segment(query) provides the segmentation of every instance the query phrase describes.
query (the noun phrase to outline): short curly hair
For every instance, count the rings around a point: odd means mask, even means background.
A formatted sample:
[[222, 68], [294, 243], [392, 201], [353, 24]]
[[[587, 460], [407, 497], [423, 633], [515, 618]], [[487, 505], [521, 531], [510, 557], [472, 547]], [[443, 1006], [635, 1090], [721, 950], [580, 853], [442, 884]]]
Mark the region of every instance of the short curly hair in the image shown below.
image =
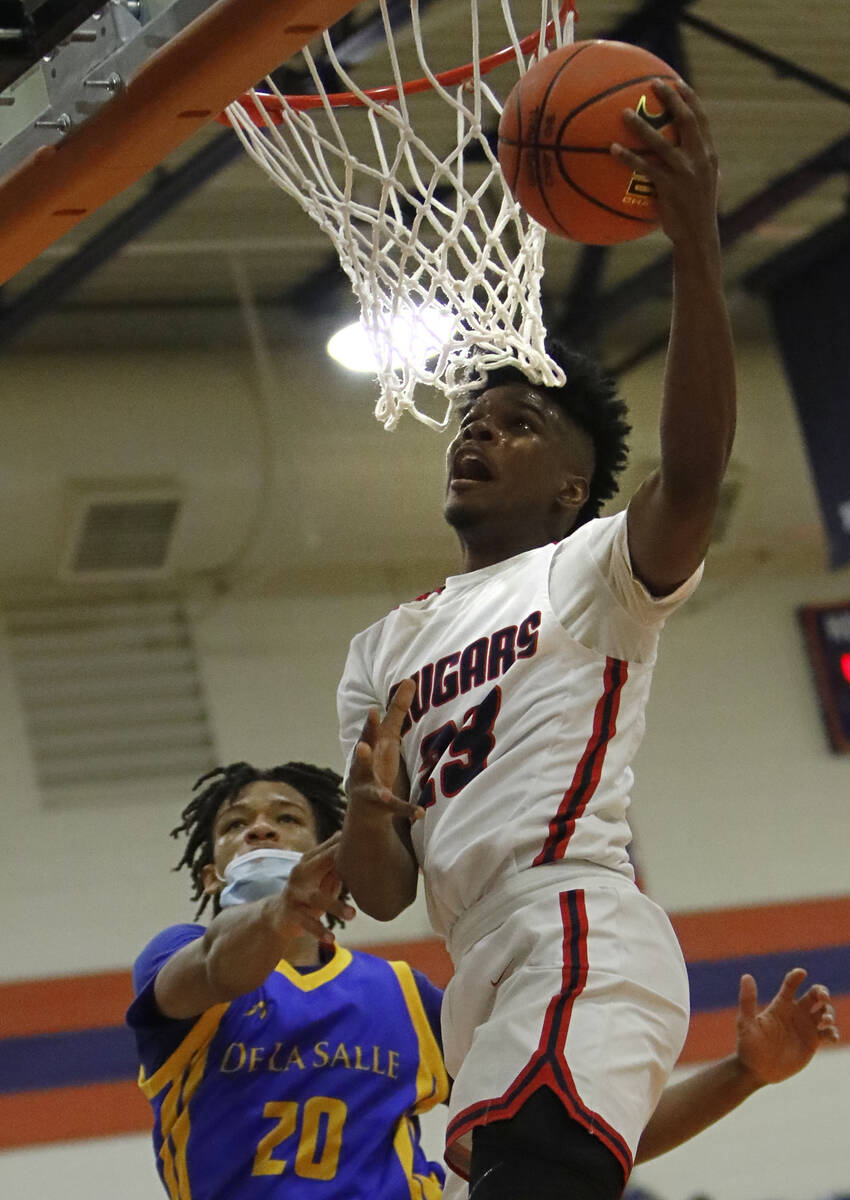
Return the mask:
[[[234, 801], [241, 791], [251, 783], [261, 781], [276, 781], [288, 784], [306, 798], [312, 811], [319, 841], [325, 841], [342, 827], [345, 805], [341, 776], [333, 770], [295, 761], [267, 768], [258, 768], [244, 761], [217, 767], [197, 780], [193, 787], [195, 794], [181, 813], [181, 823], [170, 832], [173, 838], [187, 834], [187, 843], [175, 870], [188, 866], [193, 884], [192, 899], [200, 902], [195, 919], [203, 912], [210, 898], [204, 891], [203, 870], [213, 859], [215, 818], [224, 803]], [[329, 926], [343, 923], [329, 914], [326, 918]]]
[[[565, 371], [566, 383], [561, 387], [549, 387], [530, 383], [538, 394], [553, 401], [570, 420], [590, 437], [594, 448], [595, 466], [586, 502], [578, 512], [574, 528], [599, 515], [604, 502], [614, 496], [618, 489], [617, 477], [626, 466], [628, 455], [627, 437], [631, 431], [626, 406], [616, 395], [616, 383], [594, 359], [551, 338], [546, 341], [546, 353]], [[530, 382], [518, 366], [510, 364], [488, 372], [486, 380], [466, 393], [459, 407], [462, 413], [487, 390], [508, 384]]]

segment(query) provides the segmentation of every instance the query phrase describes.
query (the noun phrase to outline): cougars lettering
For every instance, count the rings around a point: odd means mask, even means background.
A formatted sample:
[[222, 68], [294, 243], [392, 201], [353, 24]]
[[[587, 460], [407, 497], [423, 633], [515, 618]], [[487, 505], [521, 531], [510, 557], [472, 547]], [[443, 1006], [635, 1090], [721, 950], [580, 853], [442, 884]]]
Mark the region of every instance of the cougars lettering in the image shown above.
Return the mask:
[[[432, 708], [445, 704], [481, 685], [499, 678], [507, 672], [517, 659], [527, 659], [533, 657], [537, 650], [541, 611], [530, 613], [519, 625], [507, 626], [474, 641], [461, 650], [452, 652], [419, 668], [409, 676], [416, 682], [416, 692], [402, 728], [402, 736]], [[388, 705], [401, 680], [391, 686], [388, 698]]]

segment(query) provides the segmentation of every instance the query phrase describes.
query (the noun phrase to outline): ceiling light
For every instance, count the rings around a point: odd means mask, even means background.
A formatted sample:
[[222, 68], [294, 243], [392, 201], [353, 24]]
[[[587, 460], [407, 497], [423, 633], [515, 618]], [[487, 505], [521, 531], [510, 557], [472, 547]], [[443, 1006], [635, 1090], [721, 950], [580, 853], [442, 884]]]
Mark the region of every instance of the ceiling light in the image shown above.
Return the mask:
[[[455, 319], [454, 314], [444, 306], [435, 305], [388, 317], [389, 335], [388, 339], [392, 349], [392, 365], [400, 370], [406, 362], [424, 366], [427, 361], [436, 357], [450, 338]], [[326, 347], [329, 355], [347, 369], [355, 372], [373, 374], [378, 372], [380, 360], [373, 335], [358, 321], [339, 329], [329, 340]]]

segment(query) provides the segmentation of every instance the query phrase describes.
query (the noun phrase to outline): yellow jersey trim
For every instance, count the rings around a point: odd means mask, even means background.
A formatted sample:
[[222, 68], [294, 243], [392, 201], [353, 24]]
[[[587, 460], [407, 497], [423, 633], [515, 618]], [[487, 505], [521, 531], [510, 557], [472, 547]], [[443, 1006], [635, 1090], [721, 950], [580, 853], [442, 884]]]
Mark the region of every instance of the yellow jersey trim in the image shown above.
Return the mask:
[[410, 1200], [440, 1200], [443, 1188], [437, 1175], [433, 1173], [426, 1176], [413, 1172], [413, 1131], [411, 1119], [405, 1116], [399, 1121], [393, 1140], [393, 1145], [404, 1172], [408, 1184]]
[[221, 1003], [212, 1007], [204, 1012], [181, 1043], [160, 1068], [150, 1077], [145, 1076], [144, 1067], [139, 1071], [138, 1085], [149, 1100], [156, 1096], [166, 1085], [173, 1082], [182, 1074], [192, 1058], [203, 1048], [208, 1046], [216, 1032], [223, 1016], [228, 1007], [228, 1003]]
[[[419, 1045], [419, 1057], [416, 1080], [416, 1098], [413, 1108], [414, 1113], [424, 1112], [447, 1099], [449, 1086], [441, 1052], [430, 1025], [411, 967], [406, 962], [389, 962], [388, 964], [397, 976]], [[442, 1186], [438, 1177], [432, 1173], [426, 1176], [414, 1172], [414, 1126], [409, 1116], [405, 1116], [398, 1122], [393, 1141], [393, 1145], [407, 1181], [411, 1200], [441, 1200]]]
[[415, 1113], [427, 1111], [447, 1099], [449, 1090], [448, 1078], [439, 1046], [431, 1028], [411, 967], [406, 962], [390, 962], [389, 965], [398, 978], [407, 1007], [419, 1044], [419, 1062], [417, 1070]]
[[170, 1200], [192, 1200], [187, 1159], [190, 1124], [189, 1105], [203, 1077], [212, 1040], [229, 1005], [222, 1002], [203, 1013], [178, 1047], [152, 1076], [146, 1077], [144, 1067], [140, 1069], [138, 1083], [146, 1097], [151, 1100], [167, 1087], [167, 1092], [160, 1107], [159, 1120], [162, 1143], [159, 1153], [162, 1164], [164, 1181]]
[[189, 1106], [205, 1072], [210, 1046], [209, 1042], [192, 1062], [189, 1068], [188, 1075], [182, 1087], [179, 1101], [181, 1108], [173, 1129], [161, 1131], [166, 1137], [170, 1136], [174, 1149], [180, 1200], [191, 1200], [191, 1187], [189, 1177], [187, 1155], [191, 1126]]
[[282, 959], [275, 967], [275, 971], [283, 976], [294, 986], [304, 992], [309, 992], [338, 977], [352, 962], [352, 953], [339, 945], [335, 945], [333, 957], [328, 963], [316, 970], [303, 975], [286, 960]]
[[183, 1068], [179, 1075], [171, 1080], [160, 1109], [159, 1120], [162, 1142], [159, 1153], [163, 1168], [163, 1176], [170, 1200], [193, 1200], [188, 1165], [188, 1144], [191, 1131], [190, 1104], [205, 1072], [211, 1042], [208, 1041]]

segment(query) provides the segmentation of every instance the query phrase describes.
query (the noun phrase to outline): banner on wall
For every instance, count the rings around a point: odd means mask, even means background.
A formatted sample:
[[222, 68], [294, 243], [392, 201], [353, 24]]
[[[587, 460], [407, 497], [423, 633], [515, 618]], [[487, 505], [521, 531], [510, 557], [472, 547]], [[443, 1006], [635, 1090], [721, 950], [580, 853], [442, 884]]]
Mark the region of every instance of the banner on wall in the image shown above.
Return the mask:
[[747, 285], [765, 297], [770, 310], [784, 367], [788, 376], [818, 498], [833, 569], [850, 563], [850, 337], [850, 291], [846, 285], [850, 269], [850, 218], [844, 216], [771, 260], [748, 276]]

